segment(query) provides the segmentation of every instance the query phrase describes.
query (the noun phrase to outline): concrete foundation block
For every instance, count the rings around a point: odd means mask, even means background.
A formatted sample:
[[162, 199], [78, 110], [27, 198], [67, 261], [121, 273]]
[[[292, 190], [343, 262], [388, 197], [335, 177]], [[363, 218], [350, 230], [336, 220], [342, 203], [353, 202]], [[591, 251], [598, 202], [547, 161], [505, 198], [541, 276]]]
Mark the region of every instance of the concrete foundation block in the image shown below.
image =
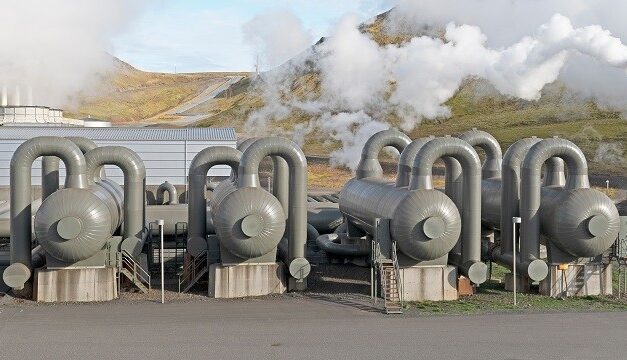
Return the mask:
[[113, 267], [88, 267], [84, 268], [56, 269], [38, 269], [35, 271], [34, 288], [34, 300], [41, 302], [80, 302], [109, 301], [118, 297], [118, 293], [116, 277], [116, 269]]
[[444, 265], [438, 265], [434, 266], [417, 266], [400, 268], [400, 278], [402, 282], [403, 296], [404, 301], [431, 301], [454, 300], [458, 299], [457, 284], [457, 271], [454, 266]]
[[597, 264], [570, 264], [566, 270], [560, 270], [557, 264], [549, 264], [549, 274], [546, 279], [540, 282], [540, 294], [547, 295], [553, 297], [608, 295], [612, 295], [612, 269], [611, 265]]
[[286, 282], [286, 273], [285, 266], [281, 263], [273, 263], [269, 264], [242, 264], [225, 266], [221, 264], [211, 264], [209, 270], [209, 296], [217, 298], [234, 298], [269, 295], [285, 293], [287, 289]]
[[[531, 288], [531, 281], [527, 276], [516, 275], [516, 291], [523, 293], [529, 293]], [[505, 275], [504, 283], [506, 291], [513, 291], [513, 282], [514, 276], [511, 272]]]

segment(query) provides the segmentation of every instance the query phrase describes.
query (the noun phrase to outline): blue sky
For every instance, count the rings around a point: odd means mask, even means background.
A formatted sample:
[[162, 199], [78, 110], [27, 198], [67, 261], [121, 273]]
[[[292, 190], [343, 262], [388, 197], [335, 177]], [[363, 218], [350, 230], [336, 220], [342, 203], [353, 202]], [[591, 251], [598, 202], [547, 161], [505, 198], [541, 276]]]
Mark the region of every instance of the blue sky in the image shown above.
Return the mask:
[[183, 1], [166, 0], [162, 1], [151, 1], [139, 18], [135, 19], [124, 33], [113, 39], [113, 54], [125, 61], [143, 70], [173, 72], [175, 68], [179, 72], [218, 71], [252, 71], [254, 64], [254, 51], [243, 42], [242, 26], [256, 15], [264, 12], [278, 10], [290, 10], [302, 21], [305, 28], [317, 39], [327, 33], [329, 29], [343, 14], [350, 13], [356, 14], [363, 19], [367, 19], [387, 9], [389, 1], [377, 0], [205, 0], [187, 0]]

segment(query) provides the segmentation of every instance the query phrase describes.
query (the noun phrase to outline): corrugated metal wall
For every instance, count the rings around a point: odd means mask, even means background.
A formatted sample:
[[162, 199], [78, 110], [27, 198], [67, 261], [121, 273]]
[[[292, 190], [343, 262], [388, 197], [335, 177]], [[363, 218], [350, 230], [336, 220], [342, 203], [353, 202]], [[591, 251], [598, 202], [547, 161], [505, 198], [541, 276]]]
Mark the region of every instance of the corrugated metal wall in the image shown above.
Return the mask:
[[[207, 147], [220, 145], [236, 147], [236, 140], [160, 140], [156, 141], [100, 140], [94, 140], [100, 146], [106, 146], [111, 145], [128, 147], [136, 152], [143, 159], [147, 172], [147, 185], [158, 185], [167, 180], [176, 185], [185, 185], [187, 173], [191, 161], [198, 152]], [[1, 140], [0, 145], [0, 186], [8, 186], [10, 162], [14, 152], [24, 140]], [[108, 177], [123, 185], [123, 174], [116, 166], [106, 166]], [[39, 158], [33, 166], [33, 185], [41, 185], [41, 161]], [[209, 176], [229, 176], [229, 168], [225, 166], [215, 167], [209, 172]], [[61, 183], [63, 183], [65, 170], [61, 163]]]

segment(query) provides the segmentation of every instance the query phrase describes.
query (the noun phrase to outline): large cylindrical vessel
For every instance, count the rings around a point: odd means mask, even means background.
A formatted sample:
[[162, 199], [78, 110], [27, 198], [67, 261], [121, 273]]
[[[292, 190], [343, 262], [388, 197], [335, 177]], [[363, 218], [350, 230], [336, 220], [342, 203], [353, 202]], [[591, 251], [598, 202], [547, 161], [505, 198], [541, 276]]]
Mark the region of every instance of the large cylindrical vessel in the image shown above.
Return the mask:
[[[541, 222], [541, 232], [558, 248], [563, 252], [574, 257], [594, 257], [600, 255], [610, 247], [615, 241], [619, 232], [620, 222], [618, 211], [612, 200], [598, 190], [587, 188], [568, 190], [559, 188], [559, 190], [553, 191], [550, 198], [542, 201], [541, 210], [542, 217]], [[546, 202], [547, 206], [543, 206]]]
[[286, 219], [281, 203], [271, 194], [261, 188], [250, 187], [248, 188], [234, 189], [224, 196], [219, 203], [212, 203], [211, 212], [216, 232], [221, 245], [228, 249], [232, 254], [243, 259], [248, 259], [262, 256], [275, 249], [285, 232]]
[[435, 190], [411, 190], [395, 187], [394, 183], [388, 183], [378, 179], [353, 179], [346, 184], [340, 193], [340, 210], [348, 216], [350, 222], [372, 235], [372, 228], [376, 218], [390, 219], [390, 229], [392, 237], [397, 243], [400, 250], [409, 257], [419, 261], [431, 260], [439, 258], [447, 254], [454, 246], [461, 232], [461, 224], [459, 212], [452, 201], [445, 195]]
[[91, 257], [104, 247], [115, 231], [120, 226], [122, 217], [121, 210], [122, 205], [118, 194], [99, 184], [95, 184], [88, 189], [77, 189], [71, 188], [58, 190], [50, 195], [44, 200], [35, 217], [34, 224], [34, 230], [38, 242], [49, 256], [69, 265]]

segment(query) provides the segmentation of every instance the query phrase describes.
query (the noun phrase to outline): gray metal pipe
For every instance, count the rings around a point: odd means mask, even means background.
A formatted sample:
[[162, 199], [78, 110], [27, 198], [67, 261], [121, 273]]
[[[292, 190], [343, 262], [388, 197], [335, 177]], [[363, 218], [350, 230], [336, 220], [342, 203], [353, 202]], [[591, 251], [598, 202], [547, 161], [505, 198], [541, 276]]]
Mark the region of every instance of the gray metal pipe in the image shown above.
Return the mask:
[[451, 157], [458, 161], [462, 167], [463, 177], [462, 231], [461, 236], [462, 249], [461, 258], [461, 263], [458, 263], [461, 273], [468, 277], [473, 283], [479, 284], [487, 281], [487, 266], [481, 262], [481, 163], [479, 157], [473, 147], [464, 140], [453, 138], [438, 138], [430, 141], [418, 152], [415, 159], [410, 186], [410, 190], [427, 189], [433, 189], [432, 178], [432, 169], [436, 160], [443, 157]]
[[325, 234], [317, 237], [316, 242], [320, 249], [330, 254], [343, 257], [358, 257], [370, 255], [371, 250], [371, 246], [369, 242], [358, 242], [351, 244], [340, 244], [340, 239], [338, 234], [333, 233], [331, 234]]
[[166, 205], [164, 196], [167, 191], [169, 200], [168, 203], [170, 205], [178, 205], [178, 193], [174, 185], [166, 181], [160, 185], [157, 189], [156, 194], [156, 201], [158, 205]]
[[[42, 160], [42, 200], [44, 200], [51, 194], [55, 192], [59, 189], [59, 158], [54, 156], [44, 156]], [[66, 137], [66, 139], [70, 140], [79, 147], [83, 154], [97, 147], [96, 143], [90, 139], [82, 137]], [[102, 178], [106, 177], [105, 168], [101, 167], [95, 180], [98, 181]]]
[[81, 151], [72, 141], [57, 137], [37, 137], [26, 141], [17, 148], [11, 160], [10, 171], [10, 189], [11, 207], [10, 212], [11, 264], [2, 275], [6, 284], [17, 290], [22, 290], [25, 283], [31, 278], [32, 262], [31, 254], [32, 240], [32, 217], [31, 208], [32, 194], [31, 179], [33, 162], [39, 157], [51, 155], [61, 158], [67, 169], [65, 188], [86, 188], [88, 184], [86, 173], [86, 161]]
[[566, 182], [564, 161], [558, 157], [552, 157], [546, 161], [545, 166], [545, 173], [543, 179], [543, 186], [564, 186]]
[[122, 171], [124, 175], [124, 239], [121, 245], [121, 249], [126, 251], [133, 256], [137, 256], [141, 252], [145, 238], [145, 221], [146, 217], [145, 190], [145, 184], [146, 172], [144, 164], [141, 158], [133, 151], [125, 147], [117, 146], [106, 146], [95, 148], [85, 154], [90, 182], [94, 182], [97, 177], [96, 174], [103, 165], [114, 165], [119, 167]]
[[499, 143], [492, 135], [484, 131], [473, 129], [460, 135], [459, 138], [467, 142], [472, 146], [481, 148], [486, 153], [486, 158], [482, 166], [482, 179], [500, 178], [501, 176], [502, 151]]
[[191, 162], [189, 170], [189, 181], [188, 230], [188, 247], [191, 242], [191, 247], [206, 246], [207, 230], [207, 200], [205, 190], [205, 186], [207, 179], [207, 173], [214, 165], [226, 165], [232, 168], [231, 178], [222, 182], [217, 186], [221, 186], [226, 182], [232, 182], [236, 180], [237, 176], [235, 170], [239, 165], [242, 154], [239, 150], [225, 146], [213, 146], [200, 151]]
[[411, 177], [411, 173], [413, 166], [415, 157], [419, 150], [428, 142], [435, 138], [434, 136], [428, 136], [430, 137], [425, 137], [414, 140], [402, 150], [399, 160], [398, 165], [396, 184], [396, 187], [405, 187], [409, 185]]
[[258, 170], [260, 162], [267, 156], [279, 156], [286, 160], [289, 167], [289, 205], [288, 214], [289, 268], [291, 275], [296, 277], [300, 267], [308, 267], [309, 265], [305, 258], [307, 234], [307, 163], [305, 155], [295, 143], [285, 138], [275, 137], [268, 137], [256, 141], [242, 154], [238, 170], [238, 188], [253, 187], [259, 187], [259, 175]]
[[53, 193], [59, 189], [59, 164], [60, 158], [53, 156], [45, 156], [42, 160], [42, 178], [41, 182], [42, 188], [42, 193], [41, 197], [43, 201], [44, 200]]
[[[272, 156], [271, 158], [273, 166], [272, 185], [272, 193], [282, 205], [284, 212], [287, 216], [289, 207], [289, 167], [285, 159], [278, 156]], [[249, 138], [240, 143], [237, 148], [243, 153], [249, 146], [259, 139], [257, 136], [252, 138]]]
[[541, 140], [530, 148], [524, 160], [522, 168], [520, 209], [521, 225], [520, 248], [521, 256], [528, 260], [534, 260], [539, 258], [540, 244], [540, 220], [539, 210], [541, 202], [541, 170], [544, 163], [552, 157], [560, 157], [565, 161], [568, 171], [568, 177], [564, 188], [569, 190], [589, 187], [587, 162], [583, 153], [575, 144], [567, 140], [558, 138]]
[[411, 139], [403, 133], [395, 129], [388, 129], [379, 132], [370, 137], [362, 150], [361, 158], [356, 171], [356, 178], [359, 179], [370, 177], [379, 177], [383, 175], [383, 171], [378, 158], [381, 151], [384, 147], [391, 146], [397, 149], [401, 154], [405, 147], [411, 143]]
[[510, 146], [505, 153], [503, 160], [502, 167], [501, 204], [501, 216], [500, 220], [501, 240], [500, 252], [504, 254], [512, 252], [513, 238], [512, 240], [513, 230], [512, 218], [520, 216], [519, 208], [520, 198], [520, 188], [521, 168], [523, 160], [531, 147], [541, 141], [541, 139], [534, 137], [519, 140]]

